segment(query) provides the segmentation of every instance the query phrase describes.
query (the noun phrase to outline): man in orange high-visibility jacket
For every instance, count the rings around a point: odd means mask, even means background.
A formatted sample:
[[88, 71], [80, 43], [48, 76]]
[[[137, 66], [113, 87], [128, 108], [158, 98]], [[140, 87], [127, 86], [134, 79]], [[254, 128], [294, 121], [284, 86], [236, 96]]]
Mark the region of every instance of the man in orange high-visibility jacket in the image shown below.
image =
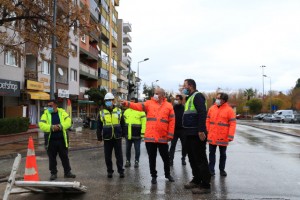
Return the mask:
[[156, 184], [157, 182], [156, 160], [157, 150], [158, 149], [164, 163], [164, 168], [165, 176], [170, 182], [174, 182], [173, 178], [170, 174], [170, 167], [168, 151], [168, 142], [172, 140], [174, 135], [175, 121], [175, 116], [172, 104], [168, 102], [165, 97], [165, 91], [161, 88], [156, 88], [153, 96], [151, 100], [141, 103], [134, 103], [126, 101], [121, 101], [121, 105], [128, 107], [135, 110], [142, 111], [146, 111], [147, 115], [146, 129], [144, 139], [146, 147], [148, 154], [150, 167], [150, 171], [152, 178], [152, 184]]
[[209, 144], [209, 165], [211, 176], [215, 175], [215, 169], [214, 171], [216, 157], [215, 155], [217, 146], [219, 146], [220, 156], [219, 164], [220, 176], [228, 176], [225, 170], [226, 156], [226, 150], [229, 142], [233, 140], [236, 128], [236, 117], [234, 112], [230, 105], [227, 103], [228, 99], [228, 95], [225, 93], [218, 93], [216, 99], [215, 104], [209, 109], [206, 121], [206, 125], [208, 132], [208, 138], [207, 140]]

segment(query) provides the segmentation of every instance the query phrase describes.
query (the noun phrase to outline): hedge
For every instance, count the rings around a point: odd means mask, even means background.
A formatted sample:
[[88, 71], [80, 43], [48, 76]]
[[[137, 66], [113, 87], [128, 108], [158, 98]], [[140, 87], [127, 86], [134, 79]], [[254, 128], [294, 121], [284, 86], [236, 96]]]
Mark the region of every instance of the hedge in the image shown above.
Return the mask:
[[29, 118], [20, 117], [16, 117], [14, 118], [6, 118], [0, 119], [0, 135], [3, 135], [16, 133], [25, 132], [28, 130], [29, 126]]

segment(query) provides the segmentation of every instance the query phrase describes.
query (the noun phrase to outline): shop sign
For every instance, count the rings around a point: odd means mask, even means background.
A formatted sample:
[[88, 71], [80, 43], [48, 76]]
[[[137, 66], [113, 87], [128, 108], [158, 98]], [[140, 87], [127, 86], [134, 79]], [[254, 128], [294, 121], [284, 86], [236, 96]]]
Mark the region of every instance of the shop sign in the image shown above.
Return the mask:
[[14, 81], [2, 79], [0, 79], [0, 96], [12, 96], [19, 97], [20, 95], [20, 82], [18, 81]]
[[27, 80], [27, 89], [33, 90], [37, 90], [42, 91], [44, 90], [44, 83], [40, 82], [33, 81], [29, 80]]
[[65, 98], [69, 98], [69, 90], [59, 89], [58, 90], [58, 97]]

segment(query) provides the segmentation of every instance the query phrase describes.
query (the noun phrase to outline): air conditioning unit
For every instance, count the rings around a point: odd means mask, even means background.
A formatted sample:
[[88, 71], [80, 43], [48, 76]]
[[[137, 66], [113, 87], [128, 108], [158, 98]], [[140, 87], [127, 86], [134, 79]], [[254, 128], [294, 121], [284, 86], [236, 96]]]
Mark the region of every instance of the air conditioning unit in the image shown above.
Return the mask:
[[84, 95], [84, 98], [87, 99], [89, 98], [89, 95]]

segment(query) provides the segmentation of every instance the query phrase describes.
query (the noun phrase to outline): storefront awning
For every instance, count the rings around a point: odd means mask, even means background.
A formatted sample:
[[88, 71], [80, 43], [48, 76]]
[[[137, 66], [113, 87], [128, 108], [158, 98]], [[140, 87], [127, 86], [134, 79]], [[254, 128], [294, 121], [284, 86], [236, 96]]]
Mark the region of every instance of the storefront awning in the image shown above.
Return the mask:
[[50, 100], [50, 94], [43, 92], [38, 91], [34, 92], [32, 91], [28, 91], [29, 96], [30, 94], [30, 99], [39, 100]]

